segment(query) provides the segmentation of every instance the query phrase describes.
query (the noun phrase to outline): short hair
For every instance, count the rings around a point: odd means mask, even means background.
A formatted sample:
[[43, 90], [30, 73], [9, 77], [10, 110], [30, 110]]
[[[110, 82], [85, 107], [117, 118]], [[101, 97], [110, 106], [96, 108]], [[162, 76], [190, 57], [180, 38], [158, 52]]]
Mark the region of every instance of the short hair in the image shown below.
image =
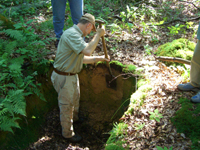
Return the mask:
[[86, 20], [81, 18], [79, 21], [79, 23], [83, 24], [92, 23], [90, 21]]

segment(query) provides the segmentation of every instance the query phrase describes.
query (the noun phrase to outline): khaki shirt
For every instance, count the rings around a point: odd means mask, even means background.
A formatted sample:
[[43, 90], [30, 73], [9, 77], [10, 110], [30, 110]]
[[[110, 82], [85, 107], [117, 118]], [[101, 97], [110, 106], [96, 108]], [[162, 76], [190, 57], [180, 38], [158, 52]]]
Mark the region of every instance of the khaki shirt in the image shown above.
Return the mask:
[[83, 34], [82, 32], [77, 25], [73, 25], [73, 26], [65, 31], [62, 35], [59, 42], [58, 46], [55, 60], [54, 64], [54, 68], [55, 68], [60, 71], [64, 72], [73, 73], [78, 73], [81, 71], [83, 64], [83, 60], [84, 54], [80, 53], [87, 45], [83, 38]]

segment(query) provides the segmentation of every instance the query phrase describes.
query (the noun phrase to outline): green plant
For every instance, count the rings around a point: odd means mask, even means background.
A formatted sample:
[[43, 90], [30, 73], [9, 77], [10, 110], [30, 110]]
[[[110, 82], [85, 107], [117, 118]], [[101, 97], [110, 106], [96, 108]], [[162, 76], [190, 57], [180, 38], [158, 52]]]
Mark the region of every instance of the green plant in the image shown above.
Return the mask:
[[134, 124], [136, 130], [142, 130], [145, 125], [145, 123], [140, 123], [142, 124]]
[[139, 88], [143, 86], [149, 82], [148, 80], [144, 79], [140, 79], [137, 83], [137, 87]]
[[39, 36], [34, 33], [34, 29], [30, 26], [28, 26], [32, 21], [32, 20], [25, 23], [22, 19], [22, 22], [14, 25], [16, 29], [15, 30], [11, 29], [7, 29], [0, 32], [6, 35], [4, 39], [0, 39], [0, 45], [1, 49], [0, 54], [0, 96], [1, 94], [0, 101], [0, 129], [3, 131], [8, 131], [13, 132], [12, 128], [15, 127], [19, 128], [18, 122], [17, 120], [22, 116], [26, 116], [26, 104], [25, 97], [29, 95], [34, 93], [38, 95], [42, 100], [45, 100], [38, 88], [41, 84], [36, 82], [36, 77], [38, 73], [45, 73], [45, 69], [47, 71], [48, 60], [44, 59], [46, 55], [47, 50], [45, 48], [46, 43], [48, 43], [48, 40], [40, 40]]
[[188, 80], [190, 80], [189, 76], [190, 78], [190, 69], [186, 69], [181, 75], [183, 79], [183, 82], [191, 82]]
[[110, 50], [116, 53], [117, 51], [116, 52], [116, 47], [112, 47]]
[[150, 31], [148, 31], [149, 27], [143, 20], [142, 23], [142, 28], [143, 26], [142, 34], [144, 35], [148, 35], [146, 34]]
[[136, 70], [136, 66], [131, 64], [129, 65], [127, 65], [127, 66], [123, 68], [123, 72], [127, 73], [130, 72], [134, 72]]
[[151, 55], [152, 49], [154, 48], [150, 47], [148, 44], [144, 46], [145, 52], [148, 54], [146, 55]]
[[173, 150], [173, 146], [168, 149], [167, 147], [162, 148], [162, 147], [157, 146], [155, 147], [159, 150]]
[[182, 29], [185, 25], [176, 24], [175, 26], [168, 27], [169, 31], [170, 29], [170, 34], [172, 35], [176, 35], [180, 32], [179, 31], [183, 30]]
[[0, 1], [0, 5], [1, 7], [1, 3], [4, 8], [3, 10], [0, 10], [2, 14], [4, 14], [6, 16], [15, 20], [19, 20], [18, 19], [20, 15], [26, 16], [36, 14], [40, 11], [36, 11], [39, 9], [37, 8], [47, 7], [48, 7], [48, 6], [50, 2], [38, 1], [39, 0], [34, 1], [30, 0], [19, 0], [11, 1], [9, 0], [5, 2], [2, 4]]
[[179, 102], [177, 103], [181, 104], [181, 109], [180, 109], [176, 112], [175, 116], [171, 118], [171, 120], [176, 127], [178, 133], [183, 133], [188, 137], [191, 139], [192, 143], [192, 149], [200, 149], [200, 142], [199, 144], [200, 136], [200, 128], [199, 130], [200, 122], [200, 116], [199, 118], [200, 110], [200, 105], [198, 104], [194, 104], [190, 102], [191, 101], [186, 98], [180, 98]]
[[193, 27], [191, 26], [195, 23], [193, 22], [186, 22], [186, 26], [188, 30], [189, 29]]
[[155, 109], [154, 112], [150, 112], [150, 111], [148, 112], [152, 115], [150, 115], [150, 120], [157, 120], [155, 121], [160, 122], [160, 119], [163, 118], [162, 114], [159, 113], [158, 109]]
[[114, 126], [111, 132], [109, 133], [111, 134], [109, 138], [106, 143], [105, 150], [123, 150], [126, 148], [123, 148], [122, 144], [126, 143], [124, 142], [126, 141], [121, 141], [121, 140], [124, 136], [125, 133], [126, 135], [126, 130], [128, 127], [128, 125], [124, 123], [118, 123], [120, 124], [114, 123]]
[[123, 24], [121, 24], [121, 28], [124, 29], [124, 28], [129, 30], [130, 32], [134, 26], [133, 24], [128, 21], [135, 21], [136, 17], [136, 15], [135, 11], [134, 11], [136, 7], [132, 7], [130, 8], [127, 4], [126, 9], [126, 11], [124, 11], [120, 12], [120, 16], [122, 19]]
[[111, 31], [112, 34], [116, 32], [118, 32], [122, 30], [120, 26], [115, 23], [113, 23], [108, 25], [107, 25]]

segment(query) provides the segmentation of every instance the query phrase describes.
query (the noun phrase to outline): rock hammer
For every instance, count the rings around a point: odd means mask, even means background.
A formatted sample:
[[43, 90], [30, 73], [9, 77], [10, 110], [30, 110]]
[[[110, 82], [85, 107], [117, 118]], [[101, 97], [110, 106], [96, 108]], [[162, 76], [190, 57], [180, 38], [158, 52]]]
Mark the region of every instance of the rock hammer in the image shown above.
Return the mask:
[[[109, 62], [105, 62], [107, 63], [107, 66], [109, 70], [110, 76], [106, 76], [106, 78], [107, 86], [110, 87], [115, 88], [116, 86], [116, 82], [115, 80], [112, 84], [110, 81], [115, 77], [112, 73], [111, 68]], [[107, 50], [104, 36], [102, 36], [103, 49], [104, 51], [105, 58], [108, 58]], [[105, 24], [105, 22], [101, 20], [95, 20], [95, 23], [96, 21], [99, 25], [99, 28], [102, 28], [102, 24]]]

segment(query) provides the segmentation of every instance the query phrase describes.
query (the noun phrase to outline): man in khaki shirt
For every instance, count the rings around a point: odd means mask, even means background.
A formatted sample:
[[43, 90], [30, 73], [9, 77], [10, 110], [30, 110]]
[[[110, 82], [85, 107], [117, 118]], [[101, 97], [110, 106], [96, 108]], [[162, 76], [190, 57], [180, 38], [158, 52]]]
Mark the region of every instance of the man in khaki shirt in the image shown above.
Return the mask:
[[[54, 65], [54, 70], [51, 77], [52, 82], [55, 89], [58, 93], [58, 103], [60, 110], [60, 118], [62, 129], [62, 136], [68, 139], [72, 142], [78, 142], [82, 139], [79, 135], [74, 133], [73, 125], [73, 121], [78, 121], [79, 102], [80, 96], [79, 79], [77, 74], [82, 70], [83, 63], [88, 64], [94, 63], [100, 61], [110, 61], [110, 59], [106, 59], [104, 55], [102, 56], [90, 56], [94, 51], [98, 43], [100, 38], [105, 34], [105, 30], [100, 28], [96, 30], [95, 25], [95, 19], [93, 15], [87, 13], [81, 17], [78, 24], [66, 30], [62, 35], [59, 42], [55, 60]], [[82, 39], [92, 31], [97, 31], [92, 40], [88, 44]]]

